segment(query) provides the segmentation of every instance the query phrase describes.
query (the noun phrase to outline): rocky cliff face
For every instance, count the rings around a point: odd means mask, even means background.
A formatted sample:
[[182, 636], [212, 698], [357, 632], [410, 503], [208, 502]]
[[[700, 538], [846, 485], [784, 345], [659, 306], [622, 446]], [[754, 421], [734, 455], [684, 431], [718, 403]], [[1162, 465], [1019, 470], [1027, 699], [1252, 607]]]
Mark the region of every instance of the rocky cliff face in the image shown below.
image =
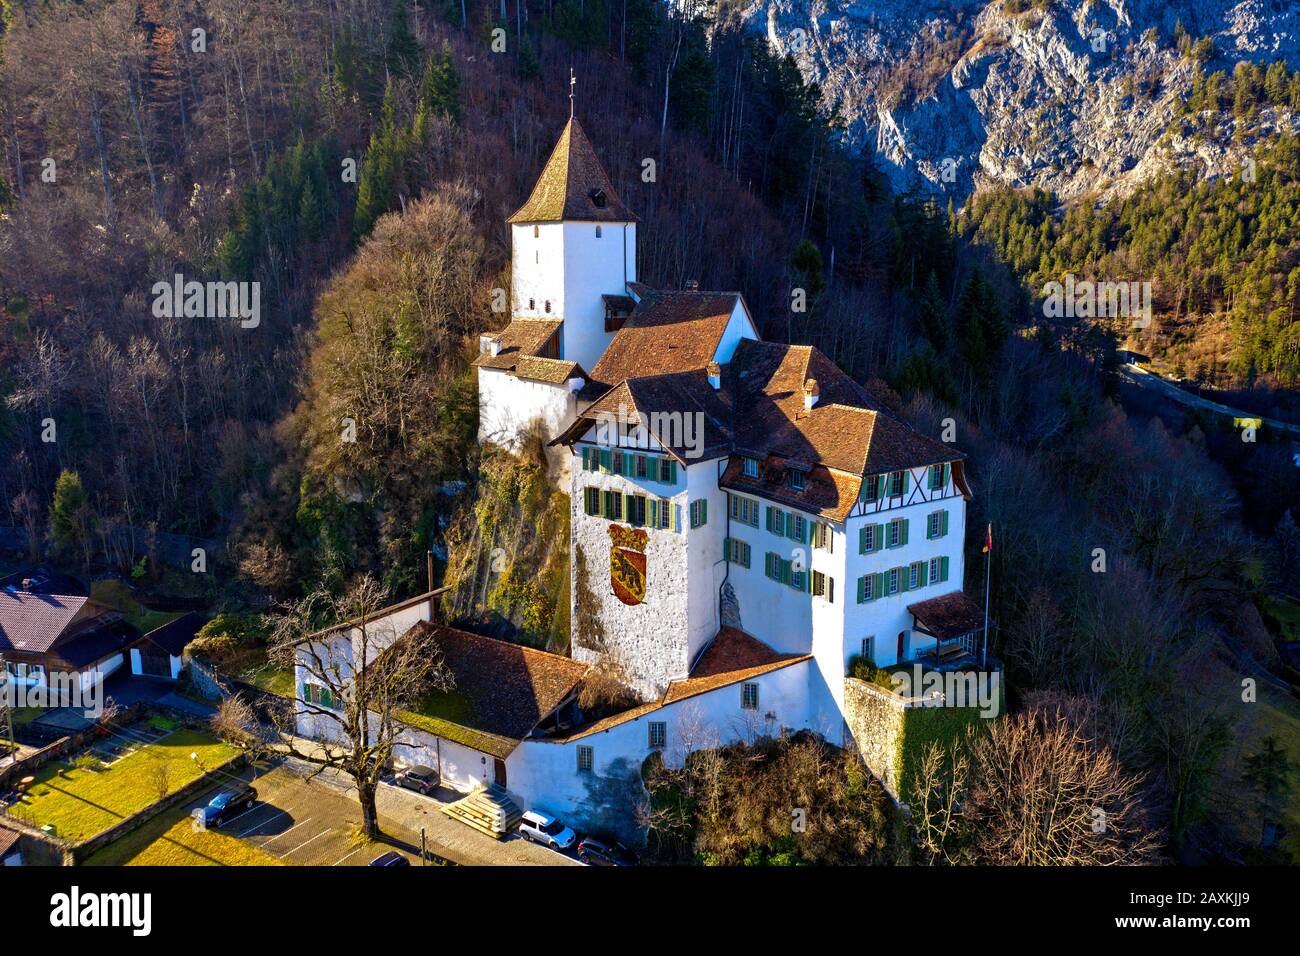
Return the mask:
[[[1198, 164], [1210, 175], [1232, 174], [1245, 160], [1250, 141], [1233, 142], [1231, 126], [1220, 123], [1214, 135], [1189, 138], [1170, 130], [1197, 67], [1176, 48], [1175, 29], [1180, 22], [1192, 40], [1212, 38], [1216, 56], [1203, 69], [1231, 71], [1237, 60], [1285, 60], [1293, 70], [1300, 65], [1300, 4], [1293, 0], [884, 0], [755, 0], [743, 13], [753, 29], [765, 31], [771, 43], [793, 55], [845, 119], [855, 145], [875, 153], [897, 188], [947, 194], [960, 204], [971, 191], [990, 184], [1045, 187], [1066, 199], [1093, 192], [1112, 194], [1172, 164]], [[1262, 128], [1295, 124], [1295, 118], [1264, 112]]]

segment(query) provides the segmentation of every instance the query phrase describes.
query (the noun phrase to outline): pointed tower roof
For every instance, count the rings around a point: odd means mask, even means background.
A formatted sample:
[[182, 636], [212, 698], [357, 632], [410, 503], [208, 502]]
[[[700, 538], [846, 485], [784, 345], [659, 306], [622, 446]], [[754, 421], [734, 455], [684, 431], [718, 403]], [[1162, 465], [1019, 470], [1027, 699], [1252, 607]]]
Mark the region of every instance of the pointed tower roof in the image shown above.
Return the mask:
[[508, 219], [510, 223], [574, 221], [635, 222], [636, 218], [616, 193], [590, 141], [576, 119], [570, 117], [527, 202]]

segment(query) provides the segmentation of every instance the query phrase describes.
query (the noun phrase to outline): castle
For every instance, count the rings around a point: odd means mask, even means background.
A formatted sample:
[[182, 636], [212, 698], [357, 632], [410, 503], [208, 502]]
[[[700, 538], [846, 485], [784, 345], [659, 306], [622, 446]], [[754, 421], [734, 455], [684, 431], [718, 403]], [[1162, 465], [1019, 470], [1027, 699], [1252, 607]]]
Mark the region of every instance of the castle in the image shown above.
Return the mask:
[[[964, 528], [969, 491], [960, 451], [902, 424], [816, 348], [764, 342], [740, 293], [653, 289], [637, 281], [637, 219], [620, 198], [580, 124], [570, 119], [526, 203], [510, 219], [512, 246], [511, 320], [500, 332], [482, 335], [477, 360], [481, 441], [511, 447], [539, 426], [561, 459], [560, 479], [571, 500], [571, 651], [566, 658], [447, 628], [436, 623], [432, 600], [417, 599], [389, 610], [393, 640], [414, 626], [436, 631], [462, 699], [454, 710], [410, 716], [411, 761], [435, 765], [450, 786], [500, 785], [519, 803], [610, 827], [610, 816], [626, 812], [609, 794], [632, 790], [642, 761], [656, 750], [675, 760], [704, 736], [717, 744], [756, 734], [808, 729], [841, 746], [851, 737], [845, 698], [851, 660], [859, 657], [880, 667], [926, 658], [937, 662], [975, 657], [983, 610], [962, 592]], [[641, 705], [591, 721], [575, 702], [589, 669], [607, 665], [641, 696]], [[302, 700], [312, 700], [310, 667], [298, 674]], [[302, 713], [302, 732], [323, 732], [311, 712]]]

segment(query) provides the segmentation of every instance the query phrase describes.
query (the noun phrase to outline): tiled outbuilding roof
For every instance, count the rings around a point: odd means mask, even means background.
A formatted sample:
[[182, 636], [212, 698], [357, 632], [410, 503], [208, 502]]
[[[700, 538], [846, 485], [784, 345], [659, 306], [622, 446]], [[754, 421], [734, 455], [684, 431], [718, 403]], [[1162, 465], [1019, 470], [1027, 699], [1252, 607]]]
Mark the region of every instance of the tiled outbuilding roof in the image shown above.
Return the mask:
[[37, 593], [18, 589], [0, 588], [0, 651], [13, 650], [34, 653], [46, 653], [69, 629], [73, 622], [80, 615], [94, 614], [96, 608], [86, 596]]
[[565, 221], [633, 222], [637, 219], [623, 203], [614, 188], [590, 141], [576, 119], [570, 118], [541, 173], [527, 202], [508, 219], [511, 224]]
[[573, 694], [590, 666], [558, 655], [440, 625], [420, 621], [407, 634], [419, 631], [430, 635], [442, 651], [444, 661], [453, 678], [455, 687], [447, 694], [436, 693], [412, 713], [400, 715], [405, 722], [502, 758]]
[[529, 356], [539, 356], [563, 324], [561, 319], [514, 319], [503, 329], [494, 335], [500, 344], [498, 354], [493, 355], [489, 352], [482, 352], [473, 362], [474, 366], [507, 370], [514, 369], [521, 358]]

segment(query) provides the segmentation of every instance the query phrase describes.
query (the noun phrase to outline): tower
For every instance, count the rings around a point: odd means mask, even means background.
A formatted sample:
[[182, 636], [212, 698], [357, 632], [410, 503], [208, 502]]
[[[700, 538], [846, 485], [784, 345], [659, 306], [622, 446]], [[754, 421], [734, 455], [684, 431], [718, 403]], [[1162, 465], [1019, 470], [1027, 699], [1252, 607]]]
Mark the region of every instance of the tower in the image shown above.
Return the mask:
[[596, 365], [616, 331], [606, 320], [605, 296], [626, 296], [628, 283], [636, 282], [636, 219], [617, 194], [581, 125], [570, 117], [527, 202], [510, 217], [512, 248], [512, 319], [561, 319], [559, 358], [576, 362], [588, 371]]

